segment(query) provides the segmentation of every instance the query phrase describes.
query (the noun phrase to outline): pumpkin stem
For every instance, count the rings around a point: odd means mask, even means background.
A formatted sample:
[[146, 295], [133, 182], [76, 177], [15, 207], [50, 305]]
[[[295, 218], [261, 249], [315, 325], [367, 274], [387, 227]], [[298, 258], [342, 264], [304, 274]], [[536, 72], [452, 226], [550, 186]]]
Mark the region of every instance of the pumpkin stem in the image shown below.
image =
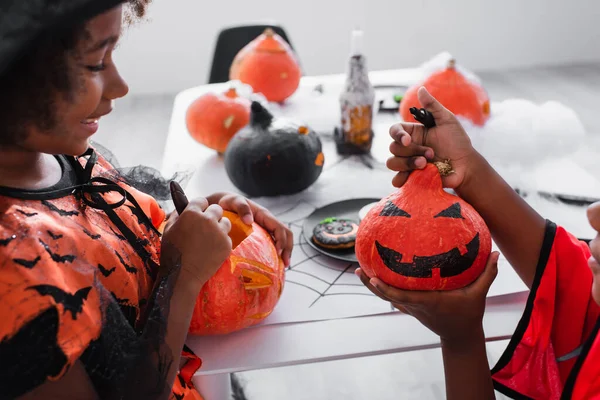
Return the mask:
[[257, 125], [264, 129], [268, 127], [271, 123], [273, 119], [273, 115], [258, 101], [253, 101], [251, 105], [251, 114], [250, 121], [251, 125]]
[[238, 96], [237, 92], [235, 87], [230, 87], [224, 94], [226, 97], [231, 98], [237, 98]]
[[454, 69], [456, 66], [456, 60], [453, 58], [449, 60], [447, 66], [448, 69]]
[[446, 160], [442, 161], [434, 162], [433, 164], [437, 167], [440, 174], [443, 177], [447, 176], [454, 172], [451, 165], [450, 160]]
[[275, 33], [273, 29], [269, 27], [270, 28], [266, 28], [264, 32], [264, 35], [268, 37], [272, 37], [276, 34]]

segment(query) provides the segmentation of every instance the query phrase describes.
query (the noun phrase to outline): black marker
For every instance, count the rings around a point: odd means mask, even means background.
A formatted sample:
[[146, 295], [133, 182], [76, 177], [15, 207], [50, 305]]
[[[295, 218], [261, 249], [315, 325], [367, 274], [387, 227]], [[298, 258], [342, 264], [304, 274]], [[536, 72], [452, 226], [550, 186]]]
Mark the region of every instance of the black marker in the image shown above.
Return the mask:
[[421, 123], [427, 128], [432, 128], [436, 126], [435, 120], [432, 114], [427, 110], [423, 108], [419, 109], [415, 107], [409, 109], [410, 112], [417, 121]]
[[176, 211], [180, 214], [183, 212], [189, 203], [189, 202], [183, 190], [179, 184], [175, 181], [171, 181], [170, 186], [171, 194]]
[[424, 125], [424, 129], [422, 141], [422, 145], [425, 146], [428, 132], [429, 129], [436, 126], [435, 120], [431, 112], [423, 108], [419, 109], [415, 107], [408, 109], [415, 119], [416, 120]]

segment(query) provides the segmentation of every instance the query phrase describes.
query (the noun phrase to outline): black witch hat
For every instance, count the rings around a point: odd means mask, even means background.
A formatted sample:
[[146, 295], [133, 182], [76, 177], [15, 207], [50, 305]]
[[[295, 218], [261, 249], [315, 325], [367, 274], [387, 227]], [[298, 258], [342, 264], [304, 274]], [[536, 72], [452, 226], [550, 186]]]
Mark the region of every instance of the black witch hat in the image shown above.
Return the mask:
[[[128, 0], [0, 0], [0, 75], [3, 74], [35, 45], [36, 41], [44, 36], [58, 33], [94, 17]], [[139, 190], [151, 195], [164, 207], [169, 208], [170, 196], [169, 181], [174, 180], [184, 187], [194, 171], [178, 172], [169, 180], [163, 178], [159, 171], [146, 166], [122, 167], [112, 153], [98, 143], [92, 143], [95, 150], [104, 156], [115, 169], [105, 172], [105, 177], [125, 182]]]
[[50, 35], [56, 32], [70, 27], [102, 13], [127, 0], [0, 0], [0, 75], [4, 73], [9, 67], [27, 52], [37, 39], [45, 35]]

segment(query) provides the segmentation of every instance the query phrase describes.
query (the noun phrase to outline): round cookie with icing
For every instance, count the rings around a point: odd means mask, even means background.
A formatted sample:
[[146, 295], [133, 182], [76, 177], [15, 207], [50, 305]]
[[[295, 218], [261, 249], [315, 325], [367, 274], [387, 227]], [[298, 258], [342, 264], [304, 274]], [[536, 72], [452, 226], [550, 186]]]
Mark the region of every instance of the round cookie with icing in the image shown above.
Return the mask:
[[312, 240], [317, 246], [329, 249], [348, 249], [354, 247], [356, 239], [356, 234], [358, 230], [358, 224], [354, 221], [350, 219], [342, 219], [332, 217], [322, 221], [314, 228]]

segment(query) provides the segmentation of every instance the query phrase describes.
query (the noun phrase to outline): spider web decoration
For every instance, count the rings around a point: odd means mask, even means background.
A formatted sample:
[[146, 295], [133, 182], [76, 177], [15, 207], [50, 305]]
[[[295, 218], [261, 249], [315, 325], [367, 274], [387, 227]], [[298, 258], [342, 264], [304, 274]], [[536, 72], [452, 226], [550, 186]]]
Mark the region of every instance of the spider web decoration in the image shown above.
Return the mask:
[[261, 325], [345, 318], [379, 314], [392, 312], [392, 306], [371, 293], [354, 273], [359, 264], [331, 258], [315, 250], [307, 241], [302, 232], [303, 221], [317, 208], [305, 201], [301, 201], [293, 206], [278, 212], [273, 210], [278, 219], [287, 224], [294, 234], [294, 246], [290, 264], [286, 271], [285, 285], [281, 299], [274, 311]]
[[[318, 132], [321, 139], [325, 161], [323, 170], [317, 181], [300, 193], [284, 196], [251, 198], [287, 224], [293, 232], [295, 241], [290, 266], [286, 272], [286, 280], [281, 299], [271, 315], [263, 321], [262, 325], [357, 317], [391, 312], [390, 304], [373, 295], [353, 273], [357, 265], [332, 259], [314, 250], [302, 235], [302, 223], [315, 209], [340, 201], [363, 198], [382, 198], [390, 194], [394, 189], [391, 183], [395, 173], [386, 167], [391, 139], [389, 135], [390, 125], [399, 122], [395, 113], [378, 113], [372, 128], [375, 132], [370, 155], [349, 157], [338, 154], [332, 134], [339, 121], [339, 104], [337, 97], [344, 82], [316, 82], [320, 87], [304, 86], [294, 96], [294, 101], [281, 105], [270, 103], [264, 105], [276, 116], [301, 121]], [[185, 111], [194, 99], [206, 92], [207, 88], [197, 88], [180, 93], [175, 102], [169, 137], [166, 144], [162, 172], [163, 176], [171, 176], [190, 167], [196, 172], [189, 182], [189, 187], [182, 185], [190, 197], [200, 196], [222, 191], [240, 193], [232, 183], [225, 170], [222, 158], [209, 149], [194, 141], [185, 128]], [[526, 199], [538, 212], [581, 237], [590, 237], [581, 230], [591, 230], [580, 207], [565, 208], [563, 204], [556, 204], [530, 196]], [[526, 287], [505, 259], [501, 255], [498, 275], [490, 289], [487, 297], [496, 297], [527, 291]], [[419, 76], [383, 76], [379, 79], [405, 84], [407, 79], [412, 82], [419, 81]], [[556, 173], [544, 170], [542, 175], [549, 176], [549, 187], [555, 187]], [[551, 125], [554, 120], [545, 118], [545, 123]], [[559, 162], [560, 170], [565, 166]]]
[[[295, 239], [290, 265], [287, 270], [282, 297], [272, 313], [258, 325], [266, 325], [315, 321], [368, 316], [396, 312], [389, 303], [372, 294], [354, 273], [359, 264], [341, 261], [322, 254], [312, 247], [302, 233], [303, 222], [317, 209], [341, 201], [362, 198], [383, 198], [394, 190], [391, 184], [394, 172], [387, 169], [385, 165], [388, 155], [389, 140], [383, 135], [379, 135], [374, 139], [372, 156], [341, 156], [336, 153], [333, 138], [322, 134], [323, 151], [327, 160], [319, 179], [307, 189], [294, 195], [269, 197], [255, 197], [251, 199], [267, 209], [292, 230]], [[218, 191], [238, 192], [231, 183], [224, 169], [222, 160], [213, 154], [200, 167], [203, 174], [196, 174], [190, 181], [192, 189], [187, 192], [202, 194]], [[488, 293], [488, 298], [526, 291], [526, 287], [502, 255], [499, 261], [499, 273]], [[172, 164], [162, 174], [171, 175], [183, 169], [184, 162]]]
[[[398, 312], [392, 305], [371, 293], [354, 273], [359, 264], [334, 259], [315, 250], [308, 242], [309, 238], [305, 237], [302, 232], [303, 221], [314, 212], [318, 207], [305, 200], [300, 200], [292, 207], [281, 205], [271, 208], [272, 212], [291, 229], [294, 235], [294, 245], [290, 265], [286, 270], [285, 284], [281, 299], [272, 314], [259, 325], [265, 325], [358, 317]], [[526, 287], [510, 266], [502, 254], [499, 261], [499, 273], [488, 293], [488, 297], [498, 297], [526, 291]], [[497, 244], [493, 243], [493, 250], [498, 250]]]
[[[322, 254], [312, 248], [302, 234], [302, 226], [305, 219], [324, 203], [338, 201], [358, 196], [356, 192], [365, 186], [348, 186], [346, 182], [337, 178], [336, 169], [351, 169], [353, 177], [358, 180], [368, 181], [371, 187], [369, 191], [375, 196], [384, 196], [389, 190], [389, 178], [380, 173], [386, 171], [381, 161], [368, 156], [358, 157], [342, 157], [329, 150], [329, 160], [318, 182], [314, 184], [310, 190], [283, 199], [277, 198], [254, 198], [258, 203], [267, 208], [293, 231], [295, 242], [290, 265], [286, 270], [286, 278], [281, 298], [274, 312], [260, 325], [335, 319], [387, 313], [395, 310], [387, 303], [371, 293], [354, 273], [359, 264], [337, 260]], [[193, 173], [184, 169], [171, 172], [172, 179], [164, 179], [163, 174], [144, 166], [124, 168], [110, 151], [99, 144], [94, 142], [94, 146], [112, 165], [115, 170], [109, 172], [121, 177], [139, 190], [155, 197], [166, 211], [173, 209], [167, 182], [173, 179], [177, 181], [185, 188]], [[333, 138], [323, 138], [324, 147], [334, 149]], [[220, 161], [216, 172], [210, 176], [218, 180], [218, 174], [225, 174]], [[372, 175], [376, 171], [380, 171], [379, 175]]]
[[[358, 317], [398, 312], [390, 304], [371, 293], [354, 273], [359, 264], [334, 259], [317, 251], [308, 243], [309, 237], [304, 237], [301, 230], [304, 222], [316, 209], [338, 201], [363, 197], [368, 193], [371, 197], [383, 197], [390, 192], [390, 175], [380, 160], [356, 157], [338, 157], [334, 158], [317, 182], [305, 192], [284, 198], [257, 198], [253, 199], [266, 208], [291, 229], [294, 235], [294, 245], [290, 265], [286, 272], [285, 283], [281, 298], [271, 315], [258, 325], [265, 325]], [[499, 262], [499, 274], [491, 288], [488, 297], [508, 294], [526, 290], [524, 285], [502, 256]], [[351, 176], [353, 182], [362, 182], [361, 185], [352, 184], [339, 176]], [[324, 141], [325, 146], [330, 145], [329, 141]]]

